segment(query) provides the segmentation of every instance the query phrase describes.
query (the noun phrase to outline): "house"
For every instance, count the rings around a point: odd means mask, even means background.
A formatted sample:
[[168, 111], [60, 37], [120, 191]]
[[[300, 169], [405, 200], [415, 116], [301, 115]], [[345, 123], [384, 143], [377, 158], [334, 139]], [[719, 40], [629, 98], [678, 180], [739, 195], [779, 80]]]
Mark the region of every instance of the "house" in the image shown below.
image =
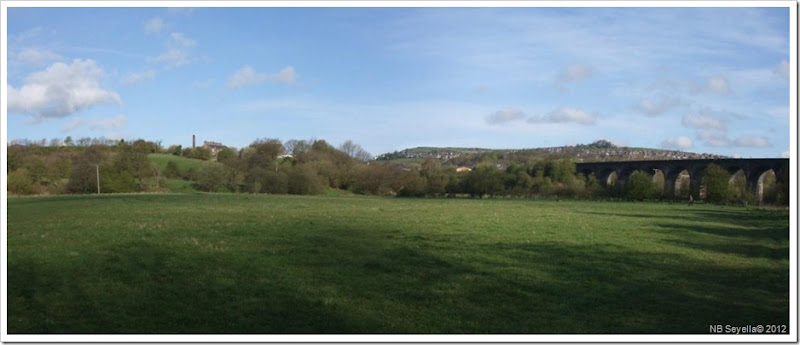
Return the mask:
[[468, 167], [458, 167], [456, 170], [457, 173], [466, 172], [470, 172], [472, 169]]
[[203, 146], [203, 147], [207, 149], [211, 152], [212, 156], [217, 156], [217, 154], [226, 147], [222, 144], [217, 142], [209, 141], [204, 141]]

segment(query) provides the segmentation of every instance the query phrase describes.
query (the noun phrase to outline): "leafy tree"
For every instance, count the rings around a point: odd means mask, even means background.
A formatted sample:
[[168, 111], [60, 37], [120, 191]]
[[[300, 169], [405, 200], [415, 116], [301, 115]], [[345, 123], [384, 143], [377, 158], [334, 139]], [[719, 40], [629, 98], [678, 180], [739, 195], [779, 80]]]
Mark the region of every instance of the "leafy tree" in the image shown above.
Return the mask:
[[703, 183], [706, 189], [706, 200], [710, 202], [725, 202], [729, 200], [730, 194], [730, 184], [729, 186], [730, 175], [727, 171], [718, 165], [712, 163], [704, 171]]
[[67, 191], [70, 193], [93, 193], [97, 191], [97, 170], [95, 166], [82, 159], [77, 163], [73, 165], [71, 172], [69, 181], [67, 185]]
[[7, 148], [7, 171], [13, 171], [21, 167], [22, 167], [26, 153], [27, 153], [27, 147], [20, 145], [9, 145]]
[[[754, 191], [750, 191], [748, 188], [746, 178], [744, 173], [739, 173], [734, 175], [729, 183], [729, 200], [739, 203], [751, 204], [755, 199]], [[774, 175], [769, 175], [772, 179], [774, 181]]]
[[133, 174], [125, 170], [120, 170], [112, 164], [105, 164], [100, 166], [100, 177], [101, 193], [127, 193], [140, 190], [141, 186], [137, 181]]
[[326, 187], [320, 178], [312, 168], [306, 165], [299, 165], [291, 171], [288, 177], [288, 192], [291, 194], [301, 194], [312, 195], [321, 194], [325, 191]]
[[403, 197], [420, 197], [425, 195], [426, 184], [425, 179], [418, 174], [417, 173], [408, 171], [403, 173], [401, 177], [401, 182], [402, 186], [398, 189], [397, 195]]
[[223, 188], [226, 177], [225, 167], [222, 165], [209, 162], [202, 165], [197, 174], [197, 178], [196, 185], [199, 190], [209, 192], [216, 192]]
[[202, 147], [197, 147], [195, 148], [184, 148], [182, 151], [182, 155], [187, 158], [204, 160], [208, 160], [212, 157], [211, 152], [208, 148]]
[[472, 196], [481, 197], [488, 194], [491, 198], [495, 195], [500, 194], [503, 190], [504, 185], [503, 172], [492, 165], [480, 165], [470, 172], [467, 178], [467, 192]]
[[182, 146], [180, 145], [173, 145], [168, 148], [167, 147], [167, 152], [168, 152], [173, 155], [177, 156], [181, 156], [183, 151]]
[[645, 172], [641, 171], [634, 171], [628, 178], [625, 184], [625, 195], [629, 198], [635, 200], [642, 200], [654, 198], [659, 195], [659, 191], [656, 186], [656, 185], [652, 180], [652, 176]]
[[356, 173], [356, 181], [353, 186], [353, 191], [357, 193], [377, 195], [387, 195], [397, 191], [401, 187], [393, 188], [395, 184], [399, 185], [398, 170], [397, 166], [390, 166], [378, 163], [371, 163], [360, 167]]
[[564, 159], [562, 160], [553, 160], [548, 162], [546, 166], [546, 175], [550, 177], [553, 182], [569, 183], [575, 175], [576, 170], [575, 163], [569, 160]]
[[25, 195], [34, 193], [34, 183], [28, 172], [25, 168], [21, 168], [11, 172], [7, 176], [7, 185], [9, 193]]
[[289, 191], [289, 179], [287, 174], [283, 171], [278, 171], [266, 170], [262, 177], [262, 183], [263, 187], [262, 191], [273, 194], [287, 194]]
[[226, 161], [230, 159], [238, 158], [238, 152], [234, 148], [226, 147], [222, 149], [217, 153], [217, 161], [222, 162]]

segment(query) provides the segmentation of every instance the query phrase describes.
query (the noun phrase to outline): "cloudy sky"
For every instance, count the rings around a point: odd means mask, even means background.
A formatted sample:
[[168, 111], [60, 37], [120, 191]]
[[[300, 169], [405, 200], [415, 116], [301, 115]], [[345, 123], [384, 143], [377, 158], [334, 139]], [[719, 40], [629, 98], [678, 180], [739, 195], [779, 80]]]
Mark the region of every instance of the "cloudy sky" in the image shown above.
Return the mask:
[[337, 145], [350, 138], [374, 155], [415, 146], [446, 146], [500, 148], [526, 148], [581, 144], [603, 139], [622, 145], [671, 149], [746, 157], [786, 157], [790, 146], [790, 20], [788, 8], [8, 8], [7, 35], [8, 140], [74, 137], [141, 138], [191, 146], [191, 136], [241, 148], [257, 138], [301, 139], [320, 138]]

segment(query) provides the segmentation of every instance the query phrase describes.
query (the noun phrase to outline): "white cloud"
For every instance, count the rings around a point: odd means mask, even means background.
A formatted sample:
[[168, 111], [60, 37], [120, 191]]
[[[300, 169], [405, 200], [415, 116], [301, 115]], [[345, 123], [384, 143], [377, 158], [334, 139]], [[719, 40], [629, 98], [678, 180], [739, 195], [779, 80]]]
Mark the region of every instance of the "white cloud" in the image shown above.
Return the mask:
[[292, 84], [290, 83], [295, 83], [298, 77], [293, 66], [287, 66], [277, 73], [269, 76], [268, 80], [274, 82]]
[[76, 118], [69, 122], [63, 125], [62, 124], [61, 131], [64, 132], [68, 132], [73, 130], [78, 127], [82, 126], [85, 122], [85, 121], [79, 118]]
[[787, 151], [783, 151], [781, 155], [781, 158], [790, 158], [790, 151], [786, 150]]
[[176, 43], [181, 46], [186, 47], [190, 47], [195, 45], [196, 41], [186, 38], [182, 33], [178, 32], [173, 32], [170, 36], [173, 42]]
[[693, 147], [693, 143], [691, 139], [687, 137], [683, 136], [679, 136], [677, 137], [669, 138], [661, 142], [661, 146], [664, 148], [682, 150], [690, 149]]
[[18, 89], [10, 85], [8, 89], [8, 111], [32, 114], [37, 119], [63, 117], [94, 105], [108, 103], [117, 103], [121, 101], [119, 95], [111, 91], [101, 88], [100, 81], [104, 75], [103, 70], [92, 60], [86, 60], [76, 59], [69, 65], [59, 62], [54, 64], [42, 71], [31, 74], [27, 77], [24, 84]]
[[127, 123], [127, 118], [123, 115], [119, 115], [115, 117], [104, 119], [94, 119], [87, 121], [83, 119], [77, 118], [61, 126], [61, 132], [68, 132], [87, 124], [90, 129], [97, 130], [119, 129], [125, 127]]
[[526, 115], [521, 110], [512, 108], [506, 108], [495, 112], [486, 117], [486, 122], [491, 125], [497, 125], [524, 119]]
[[155, 78], [155, 72], [151, 70], [141, 72], [137, 73], [133, 72], [128, 73], [124, 76], [123, 76], [121, 80], [122, 84], [129, 85], [139, 83], [144, 81], [151, 80]]
[[188, 64], [195, 60], [190, 57], [190, 52], [189, 48], [196, 45], [196, 41], [189, 38], [179, 32], [173, 32], [170, 35], [166, 43], [167, 51], [156, 57], [150, 57], [146, 60], [151, 63], [156, 63], [164, 65], [167, 68], [179, 67]]
[[730, 93], [730, 88], [728, 80], [722, 76], [712, 76], [707, 79], [706, 88], [707, 91], [720, 94], [726, 94]]
[[156, 57], [152, 58], [148, 58], [148, 61], [152, 63], [157, 63], [165, 65], [167, 67], [178, 67], [189, 63], [190, 61], [187, 51], [180, 49], [171, 49], [166, 52]]
[[187, 7], [169, 7], [171, 8], [167, 8], [167, 13], [173, 15], [188, 15], [193, 13], [196, 9], [197, 8]]
[[788, 80], [790, 77], [790, 65], [788, 61], [784, 60], [778, 64], [774, 70], [774, 73], [779, 75]]
[[90, 122], [88, 126], [92, 129], [117, 129], [125, 127], [127, 123], [127, 118], [123, 115], [119, 115], [113, 118], [103, 119], [95, 119]]
[[248, 65], [245, 65], [234, 73], [228, 80], [228, 86], [232, 88], [239, 88], [245, 86], [259, 84], [268, 81], [276, 83], [292, 84], [297, 81], [298, 77], [293, 66], [287, 66], [277, 73], [275, 74], [258, 73], [253, 68]]
[[724, 132], [717, 131], [713, 130], [700, 130], [697, 134], [697, 138], [704, 141], [705, 144], [712, 147], [727, 147], [731, 146], [731, 141]]
[[641, 112], [649, 116], [655, 116], [660, 115], [679, 105], [680, 105], [680, 101], [673, 98], [663, 99], [659, 101], [654, 101], [648, 98], [643, 98], [636, 108]]
[[266, 79], [266, 75], [256, 73], [251, 67], [246, 65], [238, 70], [229, 78], [228, 82], [228, 86], [232, 88], [237, 88], [248, 85], [257, 84], [262, 82]]
[[683, 115], [682, 121], [682, 125], [689, 127], [704, 129], [712, 129], [725, 130], [727, 127], [726, 122], [717, 118], [708, 115], [709, 111], [707, 110], [702, 110], [694, 114], [687, 113]]
[[748, 136], [746, 137], [741, 137], [736, 139], [733, 144], [738, 147], [751, 147], [760, 148], [769, 147], [772, 145], [767, 138], [760, 136]]
[[155, 17], [145, 22], [144, 26], [145, 32], [150, 33], [157, 33], [161, 31], [165, 26], [165, 25], [164, 21], [160, 18], [159, 17]]
[[18, 44], [35, 38], [41, 35], [44, 30], [41, 26], [35, 27], [15, 35], [10, 34], [8, 35], [9, 41], [12, 41]]
[[52, 52], [45, 50], [39, 50], [31, 48], [23, 50], [16, 55], [17, 60], [24, 63], [32, 65], [40, 65], [51, 61], [55, 61], [62, 60], [61, 56]]
[[543, 116], [535, 116], [531, 117], [526, 121], [529, 123], [556, 123], [573, 122], [585, 125], [591, 125], [595, 123], [595, 116], [582, 110], [566, 107], [562, 107]]
[[563, 70], [561, 72], [558, 77], [558, 80], [562, 82], [573, 82], [582, 80], [591, 77], [594, 71], [589, 67], [585, 65], [581, 64], [570, 64]]

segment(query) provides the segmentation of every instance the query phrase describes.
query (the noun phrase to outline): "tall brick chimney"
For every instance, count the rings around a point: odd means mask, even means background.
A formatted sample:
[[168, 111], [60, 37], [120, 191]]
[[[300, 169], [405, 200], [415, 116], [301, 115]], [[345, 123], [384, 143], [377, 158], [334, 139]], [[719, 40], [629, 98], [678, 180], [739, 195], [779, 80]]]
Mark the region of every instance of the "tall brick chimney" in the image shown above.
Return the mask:
[[195, 135], [193, 133], [192, 138], [192, 148], [195, 149], [196, 147]]

